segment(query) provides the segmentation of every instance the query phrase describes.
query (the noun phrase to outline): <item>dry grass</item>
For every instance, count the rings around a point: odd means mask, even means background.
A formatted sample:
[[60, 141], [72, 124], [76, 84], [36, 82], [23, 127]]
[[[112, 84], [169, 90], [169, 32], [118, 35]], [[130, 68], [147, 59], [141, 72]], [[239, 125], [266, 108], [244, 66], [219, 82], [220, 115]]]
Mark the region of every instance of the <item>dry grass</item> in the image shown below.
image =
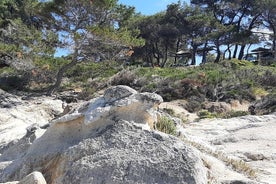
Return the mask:
[[[181, 138], [185, 143], [189, 144], [197, 149], [202, 152], [210, 155], [224, 162], [227, 166], [233, 168], [231, 169], [237, 172], [245, 175], [251, 179], [256, 179], [257, 175], [257, 171], [254, 169], [248, 164], [242, 160], [238, 159], [231, 158], [224, 153], [220, 151], [214, 151], [207, 147], [199, 143], [189, 140], [186, 138], [182, 136]], [[208, 167], [208, 164], [207, 165]]]

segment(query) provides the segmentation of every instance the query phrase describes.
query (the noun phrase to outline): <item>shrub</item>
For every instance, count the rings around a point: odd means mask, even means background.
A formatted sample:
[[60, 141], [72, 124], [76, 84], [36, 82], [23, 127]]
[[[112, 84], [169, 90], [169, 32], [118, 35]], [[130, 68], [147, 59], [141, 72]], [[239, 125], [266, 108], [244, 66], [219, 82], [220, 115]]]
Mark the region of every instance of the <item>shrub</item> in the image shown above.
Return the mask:
[[136, 78], [136, 76], [134, 72], [128, 70], [124, 70], [122, 71], [117, 74], [112, 78], [111, 83], [113, 85], [125, 85], [132, 86], [133, 83]]
[[154, 76], [158, 76], [164, 78], [168, 78], [176, 80], [182, 79], [194, 73], [195, 72], [191, 69], [187, 68], [188, 69], [176, 68], [160, 68], [154, 67], [156, 68], [151, 68], [147, 67], [149, 68], [137, 68], [135, 71], [136, 74], [141, 77], [143, 76], [144, 77], [151, 78]]
[[200, 119], [211, 118], [215, 118], [218, 116], [214, 113], [212, 113], [206, 110], [202, 110], [197, 113], [197, 114], [199, 118]]
[[269, 94], [266, 90], [260, 87], [254, 87], [253, 86], [252, 91], [255, 97], [263, 97]]
[[232, 111], [224, 113], [219, 116], [221, 118], [229, 119], [230, 118], [244, 116], [249, 115], [249, 112], [247, 111]]
[[271, 64], [270, 67], [275, 67], [276, 69], [276, 61], [273, 61], [275, 62]]
[[1, 77], [0, 80], [0, 88], [1, 88], [7, 91], [12, 90], [24, 90], [29, 81], [29, 79], [28, 75], [13, 75], [11, 76]]
[[234, 70], [244, 66], [246, 67], [249, 66], [254, 66], [254, 63], [251, 62], [246, 60], [239, 60], [235, 58], [230, 59], [232, 60], [223, 60], [222, 62], [223, 66], [233, 68], [231, 69], [235, 69]]
[[150, 83], [146, 85], [142, 88], [142, 91], [149, 92], [153, 92], [157, 90], [158, 84], [157, 84], [153, 82], [151, 83]]
[[89, 88], [85, 88], [82, 92], [78, 94], [78, 99], [83, 100], [89, 100], [93, 98], [96, 91], [96, 88], [91, 87]]
[[35, 58], [34, 59], [34, 63], [38, 68], [43, 69], [47, 68], [48, 70], [57, 71], [65, 64], [69, 63], [71, 61], [65, 58], [59, 57], [60, 58], [44, 57], [37, 57]]
[[67, 71], [65, 75], [66, 77], [73, 78], [75, 83], [77, 81], [85, 82], [90, 78], [94, 79], [95, 78], [99, 78], [101, 79], [110, 77], [116, 74], [119, 70], [118, 64], [117, 63], [105, 61], [106, 62], [98, 62], [100, 63], [92, 62], [86, 62], [80, 63]]
[[163, 111], [168, 114], [172, 116], [175, 116], [175, 111], [173, 109], [169, 108], [164, 108]]
[[156, 126], [157, 130], [161, 131], [165, 133], [170, 134], [175, 136], [176, 134], [176, 127], [174, 121], [168, 117], [164, 116], [161, 116], [157, 123], [156, 122]]
[[249, 115], [249, 112], [247, 111], [231, 111], [223, 113], [212, 113], [206, 110], [202, 110], [197, 113], [197, 114], [199, 118], [200, 119], [211, 118], [209, 119], [214, 118], [220, 118], [227, 119], [237, 117]]
[[266, 70], [264, 74], [259, 78], [260, 82], [262, 85], [271, 86], [275, 87], [276, 85], [276, 71], [275, 69], [273, 70]]
[[201, 110], [203, 105], [202, 105], [205, 99], [201, 97], [193, 96], [192, 96], [188, 98], [187, 101], [188, 103], [186, 105], [186, 109], [191, 113], [197, 112], [197, 111]]

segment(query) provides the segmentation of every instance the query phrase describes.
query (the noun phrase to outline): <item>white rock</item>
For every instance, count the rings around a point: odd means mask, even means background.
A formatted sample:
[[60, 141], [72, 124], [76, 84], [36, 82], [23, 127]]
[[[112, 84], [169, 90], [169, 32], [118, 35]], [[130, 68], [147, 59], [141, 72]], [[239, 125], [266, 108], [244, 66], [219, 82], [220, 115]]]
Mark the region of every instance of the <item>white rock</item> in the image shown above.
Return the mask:
[[41, 172], [36, 171], [34, 172], [33, 172], [23, 178], [18, 184], [47, 184], [45, 179]]
[[195, 184], [203, 184], [207, 183], [207, 174], [202, 162], [197, 151], [175, 138], [166, 134], [149, 130], [149, 126], [156, 121], [155, 110], [162, 101], [161, 97], [155, 94], [152, 95], [148, 93], [141, 94], [127, 87], [119, 86], [118, 89], [114, 87], [110, 89], [105, 93], [105, 97], [95, 99], [63, 117], [53, 121], [51, 125], [43, 135], [31, 144], [26, 154], [14, 161], [2, 170], [0, 174], [0, 182], [19, 180], [35, 170], [42, 171], [45, 178], [48, 183], [59, 184], [64, 183], [69, 184], [81, 183], [79, 184], [98, 183], [130, 183], [172, 183]]
[[[201, 122], [193, 123], [180, 130], [190, 141], [195, 142], [213, 152], [218, 151], [231, 158], [238, 160], [242, 159], [254, 170], [256, 171], [258, 182], [273, 184], [276, 180], [276, 160], [275, 156], [276, 150], [276, 138], [275, 134], [276, 130], [276, 114], [270, 114], [272, 115], [258, 116], [247, 116], [229, 119], [202, 120]], [[237, 177], [233, 173], [233, 177], [225, 177], [229, 179], [233, 179]], [[220, 173], [215, 177], [222, 179]]]
[[18, 105], [13, 106], [9, 108], [0, 108], [0, 147], [7, 144], [13, 140], [19, 139], [23, 137], [26, 133], [26, 128], [32, 124], [36, 124], [40, 126], [43, 126], [49, 123], [49, 120], [53, 119], [53, 112], [60, 113], [63, 111], [62, 106], [62, 102], [59, 100], [54, 100], [48, 97], [44, 97], [40, 99], [37, 97], [33, 99], [26, 101], [17, 99]]

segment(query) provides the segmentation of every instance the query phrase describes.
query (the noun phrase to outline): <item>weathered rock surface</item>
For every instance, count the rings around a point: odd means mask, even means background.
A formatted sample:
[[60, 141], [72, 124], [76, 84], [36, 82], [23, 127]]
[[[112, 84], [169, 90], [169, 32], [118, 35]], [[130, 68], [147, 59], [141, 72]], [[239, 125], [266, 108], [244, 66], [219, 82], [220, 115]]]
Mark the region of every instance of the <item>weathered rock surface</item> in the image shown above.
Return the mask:
[[[126, 86], [116, 86], [105, 91], [103, 96], [84, 103], [73, 109], [63, 116], [53, 120], [53, 115], [62, 113], [62, 102], [48, 97], [39, 98], [35, 97], [23, 98], [0, 91], [0, 182], [6, 182], [16, 184], [24, 181], [29, 184], [28, 175], [35, 171], [40, 171], [43, 175], [41, 181], [51, 184], [77, 183], [178, 183], [199, 184], [203, 183], [222, 184], [274, 184], [276, 180], [276, 140], [275, 136], [276, 122], [276, 114], [260, 116], [247, 116], [229, 119], [204, 119], [199, 122], [189, 123], [183, 128], [182, 123], [176, 123], [183, 140], [158, 132], [151, 130], [159, 115], [158, 108], [166, 108], [173, 109], [178, 116], [184, 119], [193, 116], [186, 111], [179, 101], [171, 103], [163, 103], [159, 106], [163, 99], [158, 95], [150, 93], [140, 93]], [[42, 181], [44, 176], [47, 181]], [[46, 129], [50, 121], [50, 126]]]
[[0, 173], [2, 173], [3, 169], [8, 165], [14, 160], [21, 158], [26, 152], [31, 145], [34, 140], [42, 135], [46, 131], [42, 128], [49, 124], [49, 120], [53, 119], [55, 115], [59, 114], [63, 111], [62, 106], [62, 102], [59, 100], [55, 100], [49, 97], [30, 97], [18, 96], [10, 94], [0, 89]]
[[41, 172], [35, 171], [26, 176], [20, 181], [15, 181], [3, 183], [0, 184], [47, 184], [45, 179]]
[[49, 97], [28, 97], [28, 100], [25, 100], [17, 96], [13, 95], [7, 93], [0, 89], [0, 154], [2, 154], [1, 149], [9, 144], [13, 141], [17, 141], [25, 136], [28, 132], [27, 128], [31, 129], [32, 125], [33, 127], [37, 126], [37, 128], [42, 127], [48, 124], [50, 120], [54, 118], [54, 115], [60, 114], [63, 110], [62, 105], [62, 101], [53, 99]]
[[33, 171], [40, 171], [45, 176], [47, 183], [81, 183], [85, 184], [90, 183], [171, 183], [202, 184], [207, 183], [207, 173], [197, 151], [191, 147], [186, 145], [181, 141], [171, 136], [150, 130], [157, 118], [158, 114], [156, 111], [157, 106], [162, 102], [162, 98], [156, 94], [146, 93], [138, 93], [134, 90], [125, 86], [118, 86], [107, 89], [103, 96], [92, 100], [75, 109], [68, 114], [53, 121], [50, 126], [44, 134], [33, 142], [21, 157], [8, 163], [2, 170], [0, 174], [0, 182], [16, 181], [20, 180]]
[[[276, 130], [276, 114], [260, 116], [247, 116], [229, 119], [202, 120], [199, 122], [188, 125], [180, 131], [187, 137], [185, 138], [201, 149], [207, 163], [208, 163], [210, 170], [214, 175], [213, 177], [220, 183], [254, 183], [253, 180], [257, 183], [276, 184], [276, 138], [275, 134]], [[209, 158], [210, 155], [219, 158]], [[236, 170], [232, 168], [236, 166]], [[244, 162], [240, 162], [241, 159]], [[224, 165], [229, 165], [228, 167]]]
[[34, 172], [33, 172], [22, 179], [18, 184], [47, 184], [45, 179], [43, 175], [42, 174], [42, 173], [36, 171]]

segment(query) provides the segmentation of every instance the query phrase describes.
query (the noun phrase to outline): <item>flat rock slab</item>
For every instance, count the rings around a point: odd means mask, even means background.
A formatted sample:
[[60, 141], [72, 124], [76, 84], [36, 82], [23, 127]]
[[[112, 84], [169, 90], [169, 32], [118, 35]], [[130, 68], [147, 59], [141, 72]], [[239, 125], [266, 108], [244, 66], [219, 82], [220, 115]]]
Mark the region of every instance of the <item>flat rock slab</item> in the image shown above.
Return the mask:
[[214, 120], [206, 119], [199, 122], [189, 124], [182, 132], [192, 139], [196, 140], [202, 144], [206, 143], [215, 150], [218, 150], [233, 158], [241, 159], [254, 168], [257, 172], [257, 179], [261, 182], [272, 184], [276, 182], [276, 138], [275, 134], [276, 130], [276, 114], [270, 114], [272, 115], [256, 116], [247, 116], [229, 119], [218, 119]]

